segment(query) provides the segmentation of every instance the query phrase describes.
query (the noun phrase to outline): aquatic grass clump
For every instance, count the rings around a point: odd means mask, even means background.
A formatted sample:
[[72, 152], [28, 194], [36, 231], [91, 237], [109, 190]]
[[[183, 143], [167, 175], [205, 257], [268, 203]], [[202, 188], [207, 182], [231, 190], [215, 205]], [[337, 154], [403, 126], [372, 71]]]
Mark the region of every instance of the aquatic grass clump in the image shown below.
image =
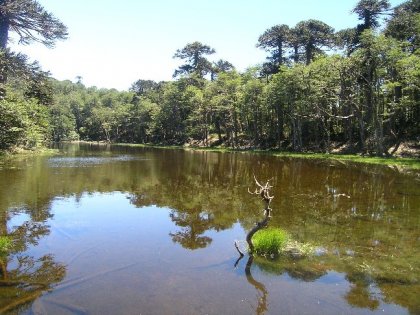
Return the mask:
[[11, 248], [12, 244], [12, 243], [9, 237], [5, 236], [0, 236], [0, 256], [6, 255]]
[[255, 233], [252, 239], [254, 245], [254, 249], [256, 254], [262, 256], [278, 256], [286, 246], [288, 243], [290, 238], [288, 233], [283, 230], [276, 228], [268, 228], [266, 229], [260, 230]]

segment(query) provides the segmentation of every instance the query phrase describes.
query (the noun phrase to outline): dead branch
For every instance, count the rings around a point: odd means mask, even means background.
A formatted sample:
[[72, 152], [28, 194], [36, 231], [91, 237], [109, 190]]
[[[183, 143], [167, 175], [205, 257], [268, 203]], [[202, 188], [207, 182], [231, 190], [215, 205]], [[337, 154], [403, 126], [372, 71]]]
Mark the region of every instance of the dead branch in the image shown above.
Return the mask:
[[[246, 240], [249, 246], [249, 250], [252, 255], [254, 250], [254, 246], [252, 242], [252, 238], [255, 233], [259, 230], [266, 227], [268, 223], [271, 218], [271, 213], [272, 209], [270, 207], [271, 202], [274, 196], [270, 196], [270, 190], [273, 186], [269, 185], [270, 180], [266, 181], [265, 185], [260, 184], [254, 175], [255, 184], [258, 185], [253, 193], [248, 188], [248, 193], [259, 196], [265, 204], [264, 213], [264, 219], [256, 223], [254, 227], [249, 231], [246, 237]], [[240, 253], [239, 249], [237, 248]]]
[[244, 255], [239, 248], [238, 244], [238, 240], [237, 242], [236, 239], [234, 244], [236, 249], [240, 255], [240, 257], [235, 265], [236, 266], [239, 261]]

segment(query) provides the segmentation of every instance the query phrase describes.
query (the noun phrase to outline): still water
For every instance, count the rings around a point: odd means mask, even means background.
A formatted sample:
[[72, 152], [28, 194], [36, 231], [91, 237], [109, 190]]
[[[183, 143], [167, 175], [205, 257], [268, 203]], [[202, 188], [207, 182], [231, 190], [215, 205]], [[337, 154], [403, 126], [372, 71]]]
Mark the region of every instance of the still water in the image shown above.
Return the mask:
[[[0, 236], [8, 235], [13, 247], [7, 254], [0, 254], [0, 313], [21, 314], [420, 314], [420, 177], [418, 173], [407, 173], [395, 168], [318, 160], [290, 159], [244, 153], [220, 153], [94, 145], [73, 144], [62, 147], [59, 155], [44, 157], [24, 157], [0, 160]], [[253, 175], [262, 181], [272, 179], [274, 199], [272, 203], [273, 215], [270, 225], [287, 230], [294, 239], [317, 247], [317, 256], [293, 260], [285, 257], [273, 260], [255, 257], [246, 273], [247, 256], [234, 266], [239, 256], [234, 247], [234, 240], [244, 240], [246, 233], [263, 215], [261, 202], [247, 192], [248, 187], [253, 188]]]

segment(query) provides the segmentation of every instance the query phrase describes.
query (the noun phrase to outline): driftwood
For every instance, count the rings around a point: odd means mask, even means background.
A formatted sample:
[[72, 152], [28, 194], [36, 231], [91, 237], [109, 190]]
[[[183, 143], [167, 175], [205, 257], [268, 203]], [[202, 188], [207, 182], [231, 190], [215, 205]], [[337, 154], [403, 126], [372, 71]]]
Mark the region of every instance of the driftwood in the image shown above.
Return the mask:
[[[252, 242], [252, 238], [255, 233], [261, 229], [267, 227], [268, 223], [271, 218], [271, 214], [272, 210], [270, 207], [271, 202], [274, 197], [270, 195], [270, 189], [273, 187], [269, 183], [269, 179], [264, 185], [260, 184], [254, 175], [255, 184], [257, 186], [254, 192], [251, 192], [248, 188], [248, 191], [250, 194], [259, 196], [263, 201], [265, 205], [264, 210], [264, 216], [263, 220], [259, 221], [255, 225], [248, 233], [246, 237], [247, 242], [249, 247], [249, 252], [251, 256], [254, 251], [254, 246]], [[235, 247], [241, 256], [241, 258], [244, 254], [239, 248], [237, 242], [235, 242]]]

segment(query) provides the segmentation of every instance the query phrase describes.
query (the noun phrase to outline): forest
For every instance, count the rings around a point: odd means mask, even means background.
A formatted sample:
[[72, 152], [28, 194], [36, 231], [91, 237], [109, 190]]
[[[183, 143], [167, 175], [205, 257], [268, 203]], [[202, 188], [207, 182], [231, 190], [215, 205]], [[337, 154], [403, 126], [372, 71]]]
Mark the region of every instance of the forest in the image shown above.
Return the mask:
[[272, 26], [255, 39], [257, 47], [266, 51], [267, 60], [242, 72], [235, 70], [234, 60], [210, 62], [208, 58], [217, 52], [214, 48], [198, 41], [190, 43], [174, 52], [174, 57], [182, 63], [174, 72], [172, 81], [160, 82], [144, 79], [136, 80], [128, 91], [84, 86], [81, 76], [74, 82], [56, 80], [37, 63], [29, 62], [29, 57], [8, 48], [9, 33], [13, 32], [24, 45], [36, 41], [52, 47], [57, 40], [65, 40], [68, 35], [66, 26], [34, 0], [2, 0], [0, 4], [0, 151], [12, 151], [18, 148], [32, 149], [46, 146], [52, 142], [77, 140], [170, 145], [222, 146], [237, 149], [259, 148], [301, 152], [331, 152], [338, 149], [344, 153], [358, 153], [381, 156], [393, 155], [403, 141], [419, 141], [420, 129], [420, 0], [408, 0], [392, 9], [388, 0], [359, 0], [351, 12], [358, 17], [360, 23], [351, 28], [337, 31], [322, 21], [312, 19], [302, 21], [293, 26], [283, 24]]

